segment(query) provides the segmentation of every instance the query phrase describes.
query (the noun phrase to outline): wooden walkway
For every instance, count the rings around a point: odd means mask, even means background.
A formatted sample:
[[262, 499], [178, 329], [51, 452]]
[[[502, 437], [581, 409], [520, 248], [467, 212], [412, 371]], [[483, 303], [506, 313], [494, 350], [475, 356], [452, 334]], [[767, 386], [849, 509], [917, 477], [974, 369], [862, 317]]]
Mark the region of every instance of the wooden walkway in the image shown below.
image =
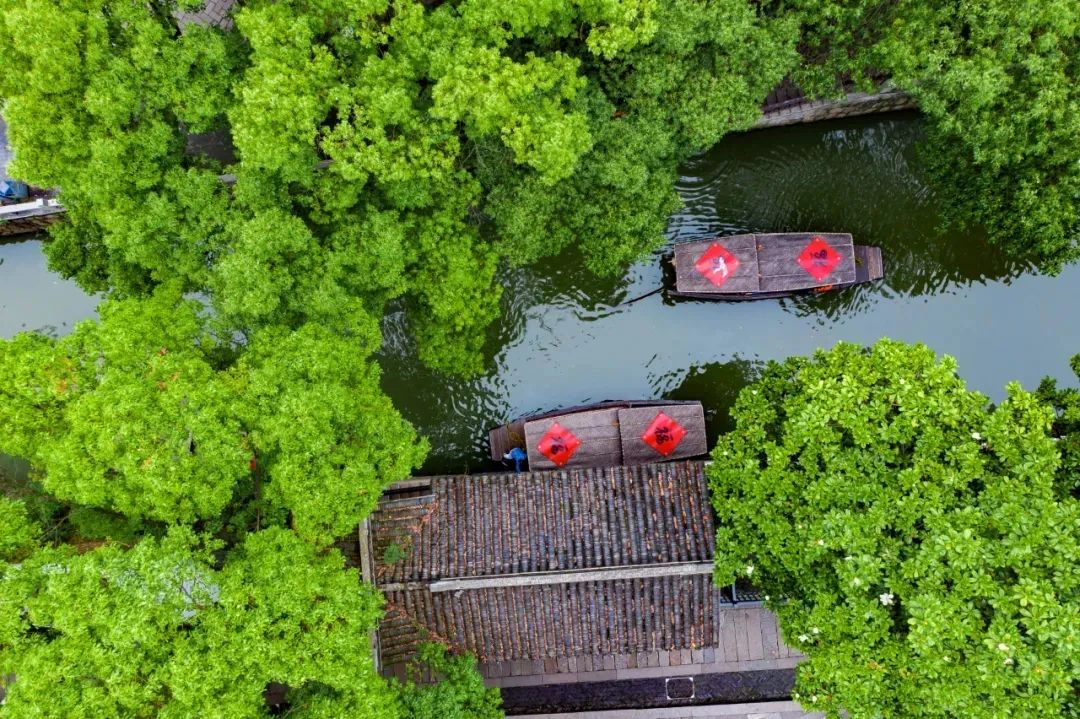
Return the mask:
[[629, 710], [579, 712], [552, 714], [530, 714], [530, 719], [820, 719], [824, 715], [807, 713], [797, 703], [790, 701], [752, 703]]
[[802, 654], [786, 645], [782, 640], [775, 615], [761, 606], [740, 606], [722, 605], [718, 602], [717, 610], [721, 618], [717, 635], [702, 648], [671, 651], [654, 651], [629, 654], [603, 654], [552, 658], [541, 660], [522, 660], [481, 664], [479, 668], [488, 686], [502, 687], [675, 676], [725, 672], [793, 668], [803, 658]]
[[780, 94], [779, 89], [773, 92], [762, 108], [764, 115], [749, 129], [754, 130], [897, 111], [917, 109], [917, 104], [911, 96], [897, 90], [887, 89], [876, 93], [850, 92], [840, 99], [811, 99], [799, 94]]

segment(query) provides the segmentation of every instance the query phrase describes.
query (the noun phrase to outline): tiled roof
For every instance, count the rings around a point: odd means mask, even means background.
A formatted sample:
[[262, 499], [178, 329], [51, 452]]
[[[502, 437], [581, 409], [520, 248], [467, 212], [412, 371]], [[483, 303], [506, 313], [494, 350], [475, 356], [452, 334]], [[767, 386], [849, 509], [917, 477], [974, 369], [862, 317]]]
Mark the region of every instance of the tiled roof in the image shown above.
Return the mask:
[[[701, 461], [652, 465], [512, 474], [498, 474], [432, 478], [429, 496], [384, 504], [371, 518], [377, 583], [429, 581], [445, 578], [711, 560], [715, 534]], [[391, 543], [405, 552], [404, 558], [389, 565], [382, 560]]]
[[386, 613], [380, 632], [380, 645], [383, 663], [392, 664], [406, 659], [421, 640], [437, 640], [476, 654], [484, 662], [665, 650], [695, 649], [710, 644], [717, 631], [714, 591], [709, 574], [689, 576], [573, 583], [528, 587], [510, 587], [434, 593], [424, 588], [388, 591]]
[[683, 462], [632, 467], [431, 478], [430, 488], [410, 498], [384, 502], [372, 516], [370, 525], [377, 584], [386, 591], [387, 611], [379, 632], [383, 664], [393, 664], [407, 658], [419, 640], [436, 639], [475, 653], [485, 662], [627, 652], [699, 648], [716, 637], [716, 603], [710, 574], [587, 581], [562, 580], [537, 586], [502, 586], [431, 592], [431, 583], [439, 580], [711, 561], [715, 534], [702, 462]]

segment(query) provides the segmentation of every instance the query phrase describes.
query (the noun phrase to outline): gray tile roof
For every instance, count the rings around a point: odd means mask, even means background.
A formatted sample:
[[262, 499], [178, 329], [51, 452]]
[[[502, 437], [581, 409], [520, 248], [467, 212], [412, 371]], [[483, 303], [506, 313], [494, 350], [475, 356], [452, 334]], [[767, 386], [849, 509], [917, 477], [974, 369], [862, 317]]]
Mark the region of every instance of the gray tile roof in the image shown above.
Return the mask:
[[431, 478], [430, 488], [411, 498], [385, 501], [370, 519], [376, 582], [387, 595], [387, 612], [379, 631], [383, 664], [405, 661], [420, 640], [435, 639], [476, 653], [483, 662], [697, 648], [713, 643], [717, 632], [717, 602], [710, 574], [582, 581], [569, 578], [538, 586], [504, 586], [432, 592], [431, 582], [453, 578], [514, 575], [711, 561], [714, 545], [714, 529], [702, 462], [682, 462], [631, 467]]

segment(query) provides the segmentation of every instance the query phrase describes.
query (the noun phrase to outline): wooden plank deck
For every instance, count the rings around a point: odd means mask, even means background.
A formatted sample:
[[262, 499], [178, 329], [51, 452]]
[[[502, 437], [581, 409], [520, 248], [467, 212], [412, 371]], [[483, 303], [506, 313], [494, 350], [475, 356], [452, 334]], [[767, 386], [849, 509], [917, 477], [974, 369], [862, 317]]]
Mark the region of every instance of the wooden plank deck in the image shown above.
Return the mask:
[[[694, 242], [677, 244], [674, 249], [674, 255], [678, 292], [688, 292], [715, 293], [719, 292], [735, 294], [755, 292], [759, 290], [757, 255], [757, 236], [751, 234], [715, 238]], [[703, 275], [695, 266], [699, 258], [715, 243], [719, 244], [738, 259], [738, 265], [719, 288]]]
[[[624, 464], [641, 464], [658, 461], [691, 458], [706, 454], [708, 450], [706, 440], [703, 408], [700, 404], [671, 405], [625, 409], [619, 410], [619, 426]], [[660, 411], [680, 424], [687, 432], [675, 450], [666, 456], [662, 456], [659, 452], [642, 440], [642, 436]]]
[[856, 282], [867, 282], [882, 279], [884, 275], [883, 261], [880, 247], [856, 245], [854, 248], [855, 254]]
[[[683, 401], [646, 400], [641, 401], [610, 401], [582, 407], [555, 411], [523, 418], [490, 430], [489, 437], [492, 460], [499, 460], [512, 447], [526, 448], [531, 470], [539, 471], [561, 468], [539, 451], [540, 440], [554, 423], [573, 433], [581, 443], [561, 469], [642, 464], [660, 461], [693, 458], [707, 453], [703, 407], [699, 402]], [[686, 435], [669, 455], [663, 455], [641, 439], [661, 410], [685, 429]]]
[[[851, 283], [855, 281], [854, 247], [851, 234], [837, 233], [784, 233], [759, 236], [758, 250], [759, 290], [766, 292], [807, 289], [820, 286]], [[822, 238], [841, 257], [829, 274], [820, 280], [813, 277], [798, 264], [798, 257], [809, 242], [816, 237]]]
[[617, 466], [622, 464], [622, 452], [618, 421], [619, 410], [613, 408], [578, 413], [527, 422], [524, 427], [530, 470], [535, 471], [561, 468], [539, 451], [538, 446], [545, 433], [556, 423], [577, 436], [581, 443], [562, 468], [601, 466]]
[[563, 408], [525, 416], [491, 429], [489, 433], [489, 443], [491, 460], [500, 461], [505, 453], [514, 447], [526, 448], [524, 426], [526, 422], [548, 418], [552, 418], [577, 412], [613, 408], [647, 407], [683, 404], [699, 404], [691, 401], [645, 400], [607, 400], [600, 402]]
[[524, 428], [524, 419], [518, 419], [513, 422], [493, 428], [489, 433], [489, 440], [490, 456], [493, 461], [500, 461], [513, 447], [519, 447], [523, 449], [526, 448]]
[[479, 669], [488, 686], [502, 687], [617, 680], [789, 668], [796, 666], [803, 658], [802, 654], [786, 646], [779, 635], [776, 616], [763, 606], [720, 605], [715, 634], [697, 649], [668, 651], [659, 649], [644, 652], [596, 654], [586, 653], [555, 661], [491, 662], [479, 664]]
[[[763, 294], [793, 292], [826, 286], [846, 286], [861, 280], [857, 271], [859, 254], [849, 233], [773, 233], [712, 238], [675, 245], [676, 290], [679, 294], [742, 297]], [[838, 255], [838, 262], [825, 277], [817, 279], [798, 263], [799, 255], [814, 238], [822, 238]], [[717, 286], [698, 270], [696, 263], [716, 243], [738, 259], [738, 266], [721, 286]], [[878, 279], [881, 275], [880, 248], [866, 248], [877, 252], [862, 253], [861, 257], [872, 269], [867, 279]]]

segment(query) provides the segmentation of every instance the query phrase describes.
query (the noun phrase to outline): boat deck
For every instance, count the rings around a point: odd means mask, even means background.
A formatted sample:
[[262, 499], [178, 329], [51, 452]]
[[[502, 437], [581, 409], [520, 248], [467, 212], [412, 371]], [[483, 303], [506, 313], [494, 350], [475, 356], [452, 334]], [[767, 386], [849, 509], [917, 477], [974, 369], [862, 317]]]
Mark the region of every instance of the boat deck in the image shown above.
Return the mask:
[[[669, 459], [684, 459], [705, 454], [707, 450], [703, 408], [699, 402], [662, 400], [623, 401], [615, 400], [580, 406], [524, 417], [492, 429], [489, 434], [491, 460], [498, 461], [513, 447], [526, 449], [531, 468], [536, 470], [563, 467], [597, 467], [647, 463]], [[642, 436], [661, 411], [674, 421], [686, 432], [670, 455], [663, 455], [642, 440]], [[539, 450], [540, 442], [555, 423], [572, 434], [581, 443], [567, 462], [559, 463], [551, 460]]]
[[840, 288], [881, 278], [883, 274], [880, 248], [854, 245], [851, 235], [846, 233], [778, 233], [774, 234], [751, 234], [712, 238], [676, 244], [674, 250], [677, 296], [735, 300], [780, 297], [803, 291]]

